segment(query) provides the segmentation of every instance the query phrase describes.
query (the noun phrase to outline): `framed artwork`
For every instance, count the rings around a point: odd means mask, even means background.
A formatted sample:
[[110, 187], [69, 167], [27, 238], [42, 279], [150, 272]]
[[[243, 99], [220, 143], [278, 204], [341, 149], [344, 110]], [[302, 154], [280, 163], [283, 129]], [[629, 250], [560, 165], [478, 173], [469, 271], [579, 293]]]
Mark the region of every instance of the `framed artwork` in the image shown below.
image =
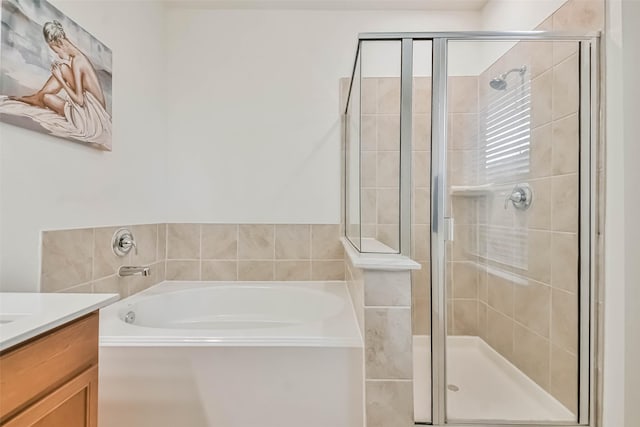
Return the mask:
[[0, 0], [0, 121], [32, 130], [81, 143], [103, 150], [112, 150], [112, 53], [110, 49], [45, 0]]

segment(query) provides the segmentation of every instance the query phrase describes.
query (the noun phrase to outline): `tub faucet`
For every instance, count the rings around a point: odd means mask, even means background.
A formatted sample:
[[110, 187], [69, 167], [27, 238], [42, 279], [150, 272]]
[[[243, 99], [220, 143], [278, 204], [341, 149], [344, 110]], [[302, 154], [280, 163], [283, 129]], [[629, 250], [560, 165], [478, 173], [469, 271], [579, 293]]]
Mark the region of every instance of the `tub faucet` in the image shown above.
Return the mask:
[[150, 276], [151, 272], [150, 267], [146, 266], [121, 266], [118, 271], [118, 276], [122, 277], [129, 276], [139, 275], [144, 276]]

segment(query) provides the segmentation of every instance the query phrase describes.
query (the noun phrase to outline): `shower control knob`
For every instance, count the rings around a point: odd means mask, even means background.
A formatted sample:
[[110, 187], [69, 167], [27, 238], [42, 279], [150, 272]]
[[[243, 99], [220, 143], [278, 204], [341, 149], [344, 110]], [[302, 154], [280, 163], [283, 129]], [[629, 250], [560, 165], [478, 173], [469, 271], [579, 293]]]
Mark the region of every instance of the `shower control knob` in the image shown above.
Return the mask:
[[515, 208], [520, 210], [524, 210], [528, 209], [531, 205], [533, 197], [533, 193], [530, 186], [527, 184], [517, 184], [511, 191], [507, 196], [505, 200], [504, 208], [507, 209], [509, 202], [511, 202]]

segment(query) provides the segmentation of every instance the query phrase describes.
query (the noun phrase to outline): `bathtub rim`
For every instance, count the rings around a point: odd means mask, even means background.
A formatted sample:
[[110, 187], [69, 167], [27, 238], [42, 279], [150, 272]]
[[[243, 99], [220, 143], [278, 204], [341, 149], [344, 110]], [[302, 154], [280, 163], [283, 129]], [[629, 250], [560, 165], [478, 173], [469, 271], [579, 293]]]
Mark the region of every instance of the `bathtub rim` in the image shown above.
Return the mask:
[[[100, 310], [100, 347], [205, 347], [209, 346], [254, 347], [313, 347], [364, 348], [363, 339], [357, 320], [352, 300], [345, 281], [171, 281], [164, 281]], [[294, 288], [305, 287], [339, 296], [344, 302], [343, 308], [339, 314], [326, 320], [328, 329], [341, 333], [329, 336], [281, 335], [267, 335], [263, 329], [247, 329], [249, 335], [239, 336], [226, 336], [218, 330], [204, 329], [199, 330], [189, 329], [164, 329], [126, 324], [118, 318], [118, 314], [124, 305], [133, 301], [173, 292], [186, 291], [203, 288], [243, 285]], [[321, 326], [316, 322], [311, 325]], [[294, 332], [296, 327], [289, 330]], [[286, 328], [275, 328], [285, 330]]]

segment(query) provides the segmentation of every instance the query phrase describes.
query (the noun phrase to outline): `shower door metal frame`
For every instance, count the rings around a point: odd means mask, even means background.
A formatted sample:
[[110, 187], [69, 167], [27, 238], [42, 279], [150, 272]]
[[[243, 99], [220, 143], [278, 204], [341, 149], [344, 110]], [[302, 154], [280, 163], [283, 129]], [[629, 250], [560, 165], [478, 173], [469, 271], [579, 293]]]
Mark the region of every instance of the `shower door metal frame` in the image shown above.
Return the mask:
[[[432, 68], [431, 209], [431, 367], [432, 425], [444, 425], [452, 427], [505, 427], [542, 426], [551, 427], [584, 426], [595, 427], [596, 370], [596, 342], [597, 318], [595, 298], [598, 294], [594, 271], [595, 262], [596, 202], [596, 152], [599, 142], [600, 130], [600, 32], [584, 33], [526, 31], [522, 32], [421, 32], [399, 33], [360, 33], [358, 47], [364, 41], [400, 41], [405, 55], [413, 51], [409, 45], [415, 41], [432, 41]], [[537, 41], [578, 42], [580, 90], [579, 167], [579, 308], [579, 388], [577, 422], [558, 422], [466, 420], [462, 423], [448, 423], [446, 413], [446, 350], [447, 326], [445, 269], [447, 236], [445, 210], [447, 199], [447, 69], [449, 41]], [[411, 97], [413, 85], [413, 73], [411, 61], [405, 57], [402, 63], [402, 94]], [[411, 169], [411, 156], [402, 155], [400, 167], [406, 171]], [[400, 234], [405, 243], [410, 239], [406, 227]], [[407, 193], [405, 189], [401, 205], [408, 206]], [[406, 119], [403, 130], [407, 131], [411, 118]]]

